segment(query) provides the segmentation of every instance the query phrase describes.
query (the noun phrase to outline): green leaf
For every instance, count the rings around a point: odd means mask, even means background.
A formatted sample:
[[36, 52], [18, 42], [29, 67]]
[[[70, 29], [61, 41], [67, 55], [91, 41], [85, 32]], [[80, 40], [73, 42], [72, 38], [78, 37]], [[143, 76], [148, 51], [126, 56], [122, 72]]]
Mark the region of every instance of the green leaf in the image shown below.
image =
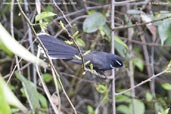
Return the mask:
[[76, 38], [76, 42], [79, 46], [84, 47], [85, 47], [85, 43], [82, 39], [78, 38]]
[[171, 84], [167, 83], [162, 83], [162, 87], [166, 90], [169, 90], [170, 92], [171, 88]]
[[148, 102], [152, 101], [153, 97], [151, 93], [149, 92], [147, 92], [146, 95], [146, 101], [148, 101]]
[[134, 58], [133, 60], [133, 64], [141, 71], [143, 71], [144, 67], [144, 63], [142, 59], [143, 58], [136, 57], [138, 58]]
[[41, 106], [45, 109], [49, 108], [48, 107], [48, 104], [46, 99], [42, 94], [38, 93], [39, 103], [40, 101]]
[[126, 53], [128, 49], [128, 46], [117, 36], [115, 36], [115, 48], [119, 54], [123, 57], [125, 57]]
[[125, 105], [119, 105], [117, 108], [118, 111], [124, 114], [131, 114], [129, 107]]
[[85, 66], [89, 64], [90, 62], [90, 60], [86, 61], [84, 64]]
[[66, 29], [64, 24], [61, 20], [59, 23], [62, 28], [62, 29], [66, 31], [68, 29]]
[[68, 40], [66, 40], [65, 43], [71, 45], [73, 44], [73, 42]]
[[131, 95], [125, 96], [127, 95], [118, 95], [120, 96], [116, 96], [117, 103], [118, 102], [125, 102], [129, 103], [130, 101], [130, 97], [129, 96]]
[[93, 64], [90, 64], [90, 70], [93, 70], [94, 69]]
[[3, 86], [4, 86], [2, 82], [2, 78], [0, 76], [0, 114], [10, 114], [10, 108], [5, 97], [4, 90]]
[[158, 112], [158, 114], [169, 114], [169, 112], [170, 108], [167, 108], [167, 109], [161, 112]]
[[83, 53], [83, 57], [84, 56], [88, 55], [91, 51], [92, 50], [87, 50], [87, 51]]
[[[27, 113], [28, 111], [25, 106], [21, 103], [10, 89], [3, 79], [1, 75], [0, 76], [0, 112], [2, 111], [5, 113], [0, 113], [2, 114], [6, 114], [5, 112], [8, 112], [8, 105], [7, 107], [6, 100], [7, 102], [7, 103], [18, 108], [24, 112]], [[8, 114], [10, 113], [6, 113]], [[3, 98], [4, 97], [6, 98]], [[2, 108], [4, 109], [1, 109]]]
[[74, 58], [80, 60], [81, 60], [81, 57], [77, 55], [74, 55]]
[[43, 75], [43, 80], [47, 83], [53, 80], [53, 78], [51, 74], [46, 73], [44, 74]]
[[171, 46], [171, 36], [170, 36], [166, 39], [165, 44], [167, 46]]
[[10, 35], [0, 23], [0, 33], [1, 31], [0, 36], [0, 41], [1, 45], [3, 42], [3, 46], [4, 44], [6, 48], [18, 56], [30, 62], [40, 65], [44, 67], [47, 67], [47, 64], [43, 61], [38, 58], [29, 52], [28, 49], [25, 48], [21, 45], [13, 38], [10, 36]]
[[[144, 103], [139, 100], [136, 100], [135, 98], [135, 114], [144, 114], [145, 112], [145, 107]], [[129, 107], [131, 112], [132, 112], [132, 104], [130, 104]], [[132, 114], [133, 113], [131, 113], [131, 114]]]
[[23, 76], [18, 73], [16, 73], [17, 78], [21, 81], [26, 95], [29, 102], [29, 104], [34, 113], [37, 109], [40, 109], [39, 99], [39, 95], [38, 94], [40, 93], [38, 93], [36, 88], [34, 84], [28, 80]]
[[0, 39], [0, 50], [2, 50], [10, 56], [14, 55], [13, 54], [2, 42]]
[[38, 21], [39, 21], [46, 18], [51, 17], [57, 15], [55, 13], [51, 12], [42, 12], [36, 16], [35, 20]]
[[79, 32], [80, 31], [76, 31], [73, 35], [73, 38], [76, 38], [78, 36]]
[[91, 33], [96, 31], [102, 26], [106, 23], [106, 18], [100, 13], [96, 12], [90, 15], [84, 20], [83, 25], [83, 31], [87, 33]]
[[115, 41], [120, 44], [127, 49], [128, 49], [128, 47], [119, 37], [115, 36]]
[[49, 23], [47, 22], [43, 22], [39, 24], [41, 25], [39, 26], [43, 29], [47, 29], [46, 28]]
[[105, 24], [99, 28], [100, 32], [102, 36], [106, 35], [107, 36], [106, 40], [111, 41], [111, 31], [108, 25], [106, 24]]
[[[159, 36], [161, 41], [161, 45], [164, 45], [165, 41], [169, 38], [171, 38], [171, 31], [170, 33], [171, 29], [171, 19], [166, 19], [160, 22], [156, 23], [158, 27]], [[163, 12], [165, 13], [161, 13], [160, 16], [160, 18], [167, 17], [165, 16], [170, 16], [171, 14], [169, 13]]]
[[95, 112], [92, 106], [88, 105], [87, 108], [88, 114], [95, 114]]
[[96, 90], [100, 93], [106, 93], [107, 91], [107, 86], [103, 84], [100, 84], [96, 85]]

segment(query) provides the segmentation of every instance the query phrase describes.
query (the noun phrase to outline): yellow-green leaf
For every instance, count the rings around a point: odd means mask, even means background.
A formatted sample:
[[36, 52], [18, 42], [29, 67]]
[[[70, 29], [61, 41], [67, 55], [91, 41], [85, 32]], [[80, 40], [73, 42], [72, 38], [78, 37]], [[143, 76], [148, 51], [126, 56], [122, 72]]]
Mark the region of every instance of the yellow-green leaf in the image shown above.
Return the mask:
[[57, 15], [58, 14], [56, 14], [52, 12], [42, 12], [36, 16], [35, 20], [37, 21], [50, 17]]

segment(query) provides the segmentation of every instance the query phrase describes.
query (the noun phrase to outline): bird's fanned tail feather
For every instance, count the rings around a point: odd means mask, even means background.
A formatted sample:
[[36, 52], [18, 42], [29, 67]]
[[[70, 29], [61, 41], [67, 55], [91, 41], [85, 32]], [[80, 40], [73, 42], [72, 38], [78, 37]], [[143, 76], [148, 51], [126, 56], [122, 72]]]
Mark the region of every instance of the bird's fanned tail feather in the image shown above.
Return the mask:
[[68, 45], [64, 42], [58, 39], [54, 38], [54, 37], [47, 34], [38, 34], [38, 36], [45, 47], [47, 49], [48, 53], [49, 56], [56, 59], [73, 59], [74, 56], [79, 54], [78, 50], [75, 48], [69, 45]]

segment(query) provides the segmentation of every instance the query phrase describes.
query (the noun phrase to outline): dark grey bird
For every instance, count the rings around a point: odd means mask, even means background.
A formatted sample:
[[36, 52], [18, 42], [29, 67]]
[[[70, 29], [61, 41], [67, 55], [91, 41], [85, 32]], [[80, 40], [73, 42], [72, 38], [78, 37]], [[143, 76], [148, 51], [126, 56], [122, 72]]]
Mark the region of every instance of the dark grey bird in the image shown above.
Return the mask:
[[[43, 44], [47, 51], [49, 56], [53, 59], [66, 59], [78, 64], [82, 64], [81, 60], [77, 59], [76, 59], [75, 55], [80, 56], [80, 54], [77, 48], [74, 47], [65, 43], [65, 42], [59, 39], [45, 33], [39, 33], [38, 36]], [[90, 63], [85, 66], [89, 67], [91, 63], [92, 64], [94, 69], [98, 71], [102, 71], [109, 70], [114, 68], [118, 68], [123, 66], [123, 63], [121, 59], [118, 55], [115, 55], [110, 53], [99, 51], [92, 51], [83, 57], [85, 62], [88, 61], [90, 61]], [[85, 52], [86, 52], [85, 50], [81, 50], [83, 54]]]

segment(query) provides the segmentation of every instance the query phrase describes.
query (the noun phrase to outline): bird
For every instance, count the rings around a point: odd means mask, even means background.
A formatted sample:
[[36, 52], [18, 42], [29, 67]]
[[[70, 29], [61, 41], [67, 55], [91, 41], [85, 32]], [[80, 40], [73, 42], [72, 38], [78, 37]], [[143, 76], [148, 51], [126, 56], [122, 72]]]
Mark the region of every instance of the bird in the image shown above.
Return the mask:
[[[78, 49], [70, 45], [69, 45], [63, 41], [58, 38], [56, 38], [53, 36], [46, 33], [39, 33], [37, 35], [44, 46], [45, 47], [48, 54], [50, 58], [55, 59], [59, 59], [68, 60], [74, 63], [78, 64], [82, 64], [82, 61], [79, 59], [75, 57], [78, 56], [80, 57], [80, 53]], [[82, 57], [85, 62], [88, 61], [90, 62], [87, 65], [86, 63], [86, 67], [90, 67], [90, 64], [92, 64], [94, 70], [99, 71], [103, 71], [110, 70], [114, 68], [119, 68], [123, 66], [123, 63], [121, 57], [117, 55], [110, 53], [101, 51], [97, 51], [93, 50], [89, 52], [89, 53]], [[82, 49], [81, 48], [81, 53], [85, 53], [86, 51]]]

